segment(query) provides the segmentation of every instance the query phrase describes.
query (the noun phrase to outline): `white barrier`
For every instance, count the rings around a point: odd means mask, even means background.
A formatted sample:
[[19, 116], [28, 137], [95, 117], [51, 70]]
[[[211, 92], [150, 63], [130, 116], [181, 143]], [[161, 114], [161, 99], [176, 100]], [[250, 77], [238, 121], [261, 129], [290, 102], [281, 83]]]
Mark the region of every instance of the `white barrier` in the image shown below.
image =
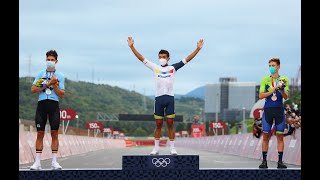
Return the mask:
[[[65, 157], [71, 155], [80, 154], [84, 153], [98, 150], [102, 149], [121, 148], [125, 148], [126, 146], [124, 139], [110, 139], [98, 137], [92, 137], [71, 135], [67, 135], [59, 134], [59, 144], [58, 157]], [[34, 162], [36, 153], [35, 150], [36, 132], [23, 131], [19, 131], [19, 164], [24, 164]], [[51, 158], [51, 134], [46, 132], [43, 143], [42, 160]]]
[[[246, 134], [227, 135], [211, 136], [195, 138], [175, 138], [175, 145], [178, 147], [186, 147], [194, 149], [204, 150], [240, 156], [257, 159], [262, 159], [261, 152], [262, 137], [258, 139], [250, 133]], [[301, 165], [301, 128], [296, 129], [295, 135], [284, 136], [284, 141], [285, 143], [284, 148], [284, 152], [283, 161], [287, 163], [297, 165]], [[273, 135], [269, 142], [269, 148], [268, 153], [267, 160], [274, 161], [278, 161], [277, 142], [276, 136]]]

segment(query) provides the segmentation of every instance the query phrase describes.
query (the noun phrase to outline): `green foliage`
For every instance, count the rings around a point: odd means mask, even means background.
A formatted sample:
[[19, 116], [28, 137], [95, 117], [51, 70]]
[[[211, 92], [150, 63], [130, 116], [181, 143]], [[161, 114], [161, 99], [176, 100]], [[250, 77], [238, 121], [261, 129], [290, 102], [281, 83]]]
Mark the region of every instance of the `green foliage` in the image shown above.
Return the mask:
[[141, 127], [137, 127], [139, 128], [136, 128], [133, 134], [135, 134], [135, 136], [147, 136], [148, 134], [148, 132], [142, 128]]
[[[65, 82], [65, 97], [60, 100], [60, 108], [73, 108], [79, 116], [79, 127], [84, 129], [86, 122], [97, 121], [97, 113], [100, 112], [111, 115], [126, 114], [153, 114], [154, 106], [154, 100], [148, 97], [133, 91], [129, 91], [115, 86], [115, 87], [109, 85], [95, 84], [88, 82], [79, 81], [79, 82], [66, 79]], [[23, 77], [19, 79], [19, 118], [30, 120], [34, 120], [35, 111], [37, 106], [38, 98], [38, 93], [32, 94], [31, 91], [31, 86], [34, 79]], [[130, 122], [110, 121], [102, 122], [104, 127], [111, 127], [125, 133], [129, 136], [135, 136], [143, 134], [149, 136], [153, 136], [155, 125], [154, 120], [152, 119], [147, 122]], [[204, 100], [197, 98], [183, 98], [179, 99], [176, 99], [175, 104], [176, 108], [175, 110], [177, 115], [183, 115], [184, 119], [196, 114], [199, 115], [202, 107], [203, 110], [204, 106]], [[189, 124], [176, 122], [175, 125], [177, 131], [191, 129]], [[71, 121], [69, 125], [76, 127], [76, 121]], [[164, 122], [163, 130], [165, 134], [167, 133], [166, 125]], [[145, 101], [145, 107], [144, 104], [144, 99]]]
[[284, 102], [284, 104], [287, 104], [292, 105], [292, 103], [294, 103], [298, 105], [298, 109], [302, 110], [301, 109], [301, 91], [295, 91], [292, 95], [291, 93], [289, 99]]
[[[251, 119], [245, 119], [245, 121], [247, 128], [247, 133], [251, 133], [253, 129], [252, 128], [252, 124], [253, 126], [254, 119], [250, 118]], [[232, 122], [231, 127], [229, 133], [232, 134], [236, 134], [236, 126], [236, 122]], [[237, 123], [242, 123], [242, 121], [238, 122]], [[241, 131], [240, 128], [239, 131]]]

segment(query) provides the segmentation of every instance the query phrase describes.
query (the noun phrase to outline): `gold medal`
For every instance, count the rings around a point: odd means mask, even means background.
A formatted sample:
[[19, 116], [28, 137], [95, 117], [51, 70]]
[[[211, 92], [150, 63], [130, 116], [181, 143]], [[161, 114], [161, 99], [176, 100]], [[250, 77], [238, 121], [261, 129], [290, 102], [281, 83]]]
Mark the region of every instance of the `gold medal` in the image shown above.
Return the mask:
[[277, 96], [275, 95], [274, 95], [270, 98], [274, 101], [276, 101], [277, 100]]

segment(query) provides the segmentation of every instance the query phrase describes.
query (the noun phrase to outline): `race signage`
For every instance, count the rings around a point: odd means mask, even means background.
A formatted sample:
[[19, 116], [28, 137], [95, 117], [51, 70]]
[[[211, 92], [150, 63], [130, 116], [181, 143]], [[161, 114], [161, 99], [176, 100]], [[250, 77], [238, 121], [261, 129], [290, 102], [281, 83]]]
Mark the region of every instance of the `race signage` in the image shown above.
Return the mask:
[[253, 117], [256, 118], [261, 118], [263, 113], [263, 108], [258, 108], [254, 110], [253, 113]]
[[68, 108], [69, 109], [60, 109], [60, 120], [74, 120], [76, 116], [76, 111], [72, 109]]
[[112, 133], [113, 132], [113, 128], [104, 128], [103, 131], [105, 133]]
[[120, 133], [120, 131], [113, 131], [113, 135], [119, 135]]
[[182, 130], [181, 133], [183, 135], [188, 135], [189, 134], [188, 131], [184, 130]]
[[218, 129], [222, 129], [226, 128], [226, 126], [225, 122], [210, 122], [209, 125], [210, 128]]
[[87, 122], [86, 124], [86, 128], [89, 129], [99, 129], [103, 128], [103, 126], [101, 122]]
[[204, 124], [192, 124], [191, 129], [191, 137], [203, 137], [205, 134], [205, 128]]

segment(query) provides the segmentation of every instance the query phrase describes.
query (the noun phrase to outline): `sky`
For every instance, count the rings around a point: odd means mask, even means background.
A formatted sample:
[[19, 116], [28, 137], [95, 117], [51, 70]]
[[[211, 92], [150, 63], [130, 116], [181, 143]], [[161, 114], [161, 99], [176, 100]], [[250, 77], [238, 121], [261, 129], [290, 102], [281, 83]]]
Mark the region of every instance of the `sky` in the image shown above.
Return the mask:
[[194, 59], [176, 72], [174, 90], [175, 94], [185, 94], [201, 86], [212, 83], [218, 83], [220, 77], [236, 77], [238, 82], [255, 82], [259, 84], [262, 77], [270, 74], [268, 67], [268, 59], [275, 57], [281, 58], [281, 65], [279, 74], [291, 78], [296, 78], [301, 64], [301, 0], [270, 0], [266, 1], [246, 0], [166, 0], [159, 1], [141, 0], [130, 1], [120, 0], [96, 0], [92, 1], [78, 0], [57, 0], [53, 1], [45, 0], [19, 0], [19, 77], [36, 76], [37, 72], [46, 68], [46, 52], [52, 49], [57, 51], [59, 60], [55, 68], [64, 73], [67, 79], [78, 81], [92, 82], [96, 84], [106, 84], [138, 92], [145, 95], [154, 95], [155, 88], [153, 75], [152, 71], [136, 58], [128, 46], [127, 41], [128, 36], [133, 37], [135, 48], [146, 58], [158, 64], [158, 52], [162, 49], [168, 50], [170, 54], [169, 64], [178, 62], [185, 58], [195, 50], [199, 39], [204, 39], [204, 46]]

